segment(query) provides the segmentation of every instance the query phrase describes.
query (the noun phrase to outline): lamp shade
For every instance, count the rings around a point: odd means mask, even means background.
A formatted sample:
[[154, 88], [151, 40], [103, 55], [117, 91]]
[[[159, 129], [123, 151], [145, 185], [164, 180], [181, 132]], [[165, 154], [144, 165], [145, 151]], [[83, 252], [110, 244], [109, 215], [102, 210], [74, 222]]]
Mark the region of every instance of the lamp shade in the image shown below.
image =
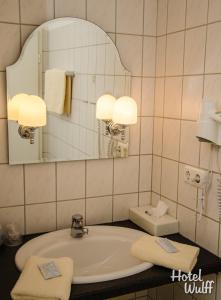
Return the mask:
[[125, 125], [136, 124], [137, 122], [137, 105], [134, 99], [130, 97], [126, 96], [122, 96], [124, 97], [121, 97], [116, 101], [114, 105], [113, 116], [113, 122], [117, 124]]
[[27, 102], [28, 100], [28, 95], [26, 94], [16, 94], [12, 99], [8, 101], [8, 119], [11, 120], [18, 121], [19, 110], [20, 106]]
[[46, 106], [44, 102], [40, 97], [32, 95], [28, 95], [28, 101], [27, 101], [20, 106], [19, 110], [18, 119], [18, 123], [21, 125], [31, 127], [36, 127], [45, 126], [46, 124]]
[[116, 102], [116, 98], [113, 96], [109, 94], [104, 94], [106, 95], [102, 95], [97, 101], [96, 106], [96, 118], [102, 120], [111, 120], [113, 115], [113, 111], [115, 102]]

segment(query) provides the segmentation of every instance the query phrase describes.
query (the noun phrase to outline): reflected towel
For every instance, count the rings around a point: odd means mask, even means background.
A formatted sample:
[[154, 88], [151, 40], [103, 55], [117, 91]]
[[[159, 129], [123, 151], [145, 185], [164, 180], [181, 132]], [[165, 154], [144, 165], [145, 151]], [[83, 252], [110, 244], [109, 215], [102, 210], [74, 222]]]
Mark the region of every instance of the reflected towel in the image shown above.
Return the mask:
[[[73, 277], [73, 262], [70, 258], [66, 257], [60, 258], [44, 258], [33, 256], [27, 260], [24, 269], [11, 293], [12, 300], [68, 300], [70, 295], [72, 279]], [[50, 262], [53, 261], [59, 269], [62, 275], [58, 277], [51, 279], [45, 280], [42, 275], [38, 267], [38, 265]]]
[[64, 106], [66, 87], [66, 78], [65, 71], [57, 69], [50, 69], [45, 72], [45, 100], [47, 107], [48, 111], [53, 112], [59, 114], [63, 114], [64, 110]]
[[71, 113], [72, 94], [72, 86], [73, 82], [72, 84], [73, 78], [75, 76], [71, 75], [66, 75], [66, 80], [65, 95], [64, 108], [63, 112], [67, 115], [70, 115]]
[[171, 241], [173, 245], [177, 248], [178, 252], [174, 253], [169, 253], [162, 249], [156, 242], [157, 237], [146, 234], [145, 236], [134, 242], [131, 248], [131, 254], [141, 260], [145, 261], [161, 266], [169, 268], [176, 270], [180, 270], [184, 272], [191, 272], [194, 267], [196, 263], [200, 248], [172, 241]]

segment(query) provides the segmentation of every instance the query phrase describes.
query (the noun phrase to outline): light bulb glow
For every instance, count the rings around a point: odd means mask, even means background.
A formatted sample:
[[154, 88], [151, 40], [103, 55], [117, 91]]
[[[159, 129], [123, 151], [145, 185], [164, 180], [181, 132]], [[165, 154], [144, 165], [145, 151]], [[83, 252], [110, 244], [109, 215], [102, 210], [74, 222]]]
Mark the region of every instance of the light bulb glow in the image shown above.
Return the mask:
[[96, 106], [96, 119], [105, 120], [111, 120], [113, 115], [113, 111], [115, 102], [116, 102], [116, 98], [113, 96], [109, 94], [104, 94], [106, 95], [102, 95], [97, 101]]
[[134, 99], [130, 97], [126, 96], [125, 96], [118, 98], [114, 105], [113, 116], [113, 122], [117, 124], [126, 125], [136, 124], [137, 122], [137, 105]]
[[18, 118], [18, 122], [20, 125], [32, 127], [36, 127], [45, 126], [46, 124], [46, 106], [44, 102], [40, 97], [32, 95], [28, 96], [28, 101], [24, 103], [20, 106]]
[[15, 95], [12, 99], [8, 101], [8, 119], [11, 120], [18, 121], [19, 125], [21, 125], [31, 127], [36, 127], [45, 126], [46, 124], [46, 107], [45, 102], [39, 97], [34, 95], [20, 94]]

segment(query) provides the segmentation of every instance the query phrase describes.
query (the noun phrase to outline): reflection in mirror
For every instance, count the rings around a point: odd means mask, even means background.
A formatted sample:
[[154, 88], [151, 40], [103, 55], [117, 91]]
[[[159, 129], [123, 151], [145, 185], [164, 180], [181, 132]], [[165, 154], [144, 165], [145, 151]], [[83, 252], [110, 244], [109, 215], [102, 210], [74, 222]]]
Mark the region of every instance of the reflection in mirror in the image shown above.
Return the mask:
[[27, 139], [22, 139], [18, 133], [19, 123], [8, 118], [9, 146], [9, 160], [12, 164], [91, 159], [118, 157], [126, 157], [128, 154], [129, 128], [124, 126], [124, 134], [115, 134], [107, 128], [107, 123], [96, 119], [96, 104], [98, 99], [105, 94], [113, 95], [116, 99], [123, 96], [130, 96], [130, 88], [131, 78], [130, 74], [122, 65], [118, 51], [111, 39], [104, 31], [97, 26], [87, 21], [74, 18], [63, 18], [47, 22], [35, 30], [26, 43], [19, 59], [15, 64], [7, 68], [7, 93], [9, 102], [15, 95], [22, 94], [35, 95], [44, 99], [47, 109], [47, 126], [35, 128], [34, 143], [30, 143]]

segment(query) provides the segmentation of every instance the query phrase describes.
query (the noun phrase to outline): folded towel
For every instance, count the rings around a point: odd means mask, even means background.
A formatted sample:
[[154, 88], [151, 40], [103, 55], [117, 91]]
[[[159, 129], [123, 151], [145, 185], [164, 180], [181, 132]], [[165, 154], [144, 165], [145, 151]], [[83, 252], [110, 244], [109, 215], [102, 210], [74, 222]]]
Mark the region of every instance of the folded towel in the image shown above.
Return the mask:
[[[12, 300], [68, 300], [70, 295], [72, 279], [73, 277], [73, 262], [70, 258], [66, 257], [60, 258], [44, 258], [33, 256], [28, 259], [26, 263], [24, 269], [11, 293]], [[62, 276], [57, 277], [52, 279], [45, 280], [37, 266], [51, 261], [53, 261], [61, 272]]]
[[142, 237], [133, 243], [131, 250], [131, 254], [141, 260], [150, 262], [156, 265], [162, 266], [176, 270], [180, 270], [184, 272], [191, 272], [194, 267], [196, 263], [200, 248], [172, 241], [170, 242], [179, 250], [175, 253], [169, 253], [164, 250], [160, 245], [156, 243], [157, 237], [146, 234], [144, 237]]
[[64, 70], [54, 69], [50, 69], [45, 72], [45, 100], [47, 107], [48, 111], [53, 112], [59, 114], [63, 114], [64, 110], [64, 106], [66, 87], [66, 75]]
[[63, 112], [67, 115], [70, 115], [71, 114], [71, 110], [72, 94], [72, 87], [73, 75], [66, 75], [66, 84], [65, 93], [64, 108]]

